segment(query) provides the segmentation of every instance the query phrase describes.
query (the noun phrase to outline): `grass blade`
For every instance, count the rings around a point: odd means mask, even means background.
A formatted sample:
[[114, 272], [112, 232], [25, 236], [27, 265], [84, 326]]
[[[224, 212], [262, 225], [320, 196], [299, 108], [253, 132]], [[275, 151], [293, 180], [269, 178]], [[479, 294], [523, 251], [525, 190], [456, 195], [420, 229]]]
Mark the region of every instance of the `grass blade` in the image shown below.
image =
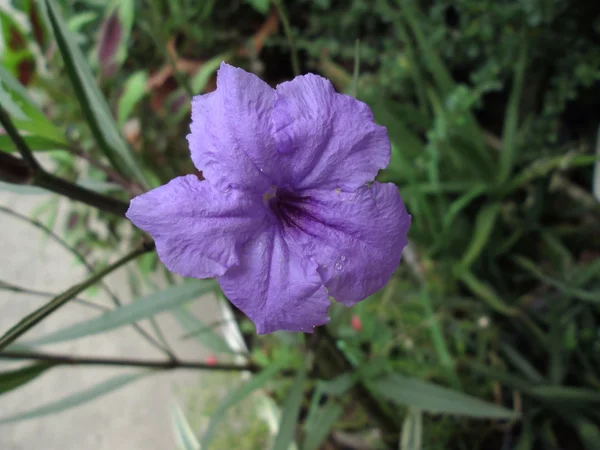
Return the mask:
[[[527, 46], [523, 45], [515, 67], [513, 88], [510, 95], [504, 125], [502, 141], [503, 145], [500, 155], [500, 166], [498, 176], [499, 183], [505, 182], [509, 177], [515, 160], [516, 150], [516, 141], [517, 129], [519, 118], [519, 108], [524, 82], [527, 57]], [[524, 38], [523, 42], [527, 42]]]
[[212, 280], [193, 280], [163, 290], [138, 299], [133, 302], [95, 318], [75, 324], [26, 343], [31, 346], [44, 345], [71, 340], [104, 332], [137, 322], [159, 313], [179, 306], [215, 289], [217, 284]]
[[329, 400], [325, 406], [318, 409], [314, 415], [313, 421], [307, 424], [305, 428], [305, 435], [306, 437], [302, 449], [305, 450], [318, 450], [330, 433], [334, 425], [341, 416], [343, 412], [343, 408]]
[[576, 429], [579, 436], [586, 449], [591, 450], [597, 448], [600, 441], [600, 430], [597, 425], [590, 421], [582, 417], [578, 417], [572, 421], [573, 424]]
[[121, 136], [112, 117], [108, 104], [96, 84], [90, 69], [84, 56], [67, 26], [57, 10], [55, 3], [51, 0], [43, 0], [47, 10], [49, 19], [61, 54], [65, 65], [66, 70], [74, 89], [83, 113], [98, 144], [115, 168], [121, 173], [132, 177], [142, 183], [148, 184], [145, 176], [134, 155]]
[[422, 450], [422, 412], [416, 408], [409, 408], [408, 413], [403, 423], [401, 435], [401, 443], [400, 450]]
[[455, 274], [476, 296], [482, 300], [491, 308], [495, 311], [508, 316], [518, 316], [519, 311], [507, 305], [486, 282], [480, 280], [470, 271], [459, 271], [459, 272]]
[[290, 444], [294, 441], [295, 435], [295, 430], [298, 423], [298, 417], [303, 397], [306, 374], [302, 369], [298, 374], [283, 405], [282, 415], [279, 426], [279, 430], [274, 442], [273, 450], [288, 450]]
[[122, 127], [126, 122], [135, 106], [146, 94], [146, 85], [148, 77], [147, 73], [144, 71], [138, 71], [129, 76], [129, 77], [125, 83], [123, 93], [119, 100], [117, 111], [118, 124]]
[[489, 240], [500, 211], [500, 203], [495, 202], [486, 204], [477, 215], [475, 223], [475, 227], [473, 233], [473, 237], [466, 251], [461, 260], [460, 265], [462, 269], [469, 269], [481, 254]]
[[[51, 151], [60, 149], [62, 146], [55, 141], [42, 136], [26, 135], [28, 136], [21, 136], [29, 148], [33, 151]], [[7, 135], [0, 135], [0, 151], [3, 151], [11, 153], [18, 150], [11, 137]], [[16, 125], [17, 121], [12, 120]]]
[[66, 140], [64, 134], [40, 111], [38, 107], [29, 96], [26, 90], [4, 67], [0, 66], [0, 98], [2, 106], [10, 112], [14, 123], [18, 130], [27, 132], [46, 139], [60, 145], [66, 144]]
[[5, 348], [19, 337], [79, 294], [99, 281], [105, 276], [139, 256], [148, 250], [145, 248], [141, 248], [129, 254], [95, 274], [83, 282], [76, 285], [54, 298], [49, 302], [36, 310], [7, 331], [0, 339], [0, 350]]
[[252, 376], [249, 382], [243, 384], [226, 396], [213, 413], [211, 417], [205, 433], [201, 441], [201, 449], [209, 448], [209, 445], [212, 440], [216, 426], [223, 420], [228, 409], [234, 405], [242, 401], [255, 391], [261, 388], [278, 373], [282, 366], [280, 363], [275, 363], [258, 374]]
[[564, 295], [571, 296], [580, 300], [596, 304], [600, 303], [600, 292], [589, 292], [580, 288], [572, 287], [543, 273], [534, 262], [526, 258], [519, 256], [515, 256], [514, 259], [516, 263], [533, 276], [539, 280], [561, 291]]
[[507, 359], [527, 377], [530, 381], [537, 383], [541, 383], [545, 381], [542, 376], [532, 364], [516, 350], [508, 344], [500, 344], [500, 348]]
[[172, 311], [173, 316], [174, 316], [187, 333], [193, 333], [189, 336], [197, 340], [202, 345], [218, 353], [234, 353], [225, 340], [210, 327], [206, 325], [198, 319], [189, 311], [185, 307], [181, 307]]
[[369, 383], [375, 391], [384, 398], [401, 405], [420, 409], [427, 412], [479, 418], [512, 419], [519, 417], [518, 413], [453, 390], [423, 381], [394, 374]]
[[[318, 448], [319, 442], [311, 436], [321, 428], [320, 422], [327, 419], [324, 413], [324, 408], [320, 404], [324, 395], [335, 396], [339, 396], [343, 395], [354, 386], [357, 376], [349, 373], [345, 373], [332, 380], [319, 380], [316, 385], [315, 391], [313, 394], [306, 419], [304, 425], [306, 439], [304, 443], [303, 450], [310, 448]], [[335, 411], [332, 408], [332, 415]], [[331, 424], [331, 428], [335, 422]], [[327, 437], [326, 434], [323, 438]]]
[[53, 364], [47, 363], [36, 363], [20, 369], [0, 373], [0, 396], [23, 385], [36, 378], [53, 366]]
[[40, 417], [61, 412], [86, 403], [118, 389], [134, 381], [148, 373], [139, 373], [131, 375], [122, 375], [112, 378], [86, 390], [78, 392], [60, 400], [44, 405], [22, 413], [2, 418], [0, 418], [0, 424], [6, 424]]
[[171, 409], [171, 416], [178, 447], [184, 450], [200, 450], [200, 445], [188, 421], [178, 404]]
[[462, 388], [459, 377], [457, 375], [452, 358], [448, 349], [443, 333], [433, 309], [430, 296], [427, 288], [425, 286], [422, 290], [421, 299], [425, 309], [433, 343], [437, 354], [441, 364], [444, 368], [447, 377], [452, 387], [456, 390], [462, 390]]

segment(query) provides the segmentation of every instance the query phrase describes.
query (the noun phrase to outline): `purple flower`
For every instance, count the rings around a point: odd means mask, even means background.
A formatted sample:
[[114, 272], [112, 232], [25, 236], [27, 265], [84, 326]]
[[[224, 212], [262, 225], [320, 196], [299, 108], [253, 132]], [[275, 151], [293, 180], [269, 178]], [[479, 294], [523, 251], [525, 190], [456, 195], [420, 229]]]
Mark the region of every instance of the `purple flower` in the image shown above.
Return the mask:
[[410, 220], [395, 184], [372, 182], [377, 172], [389, 163], [390, 145], [386, 129], [375, 124], [369, 106], [348, 96], [336, 93], [328, 80], [312, 74], [300, 76], [273, 89], [254, 75], [223, 63], [218, 73], [216, 91], [193, 98], [191, 133], [188, 137], [193, 162], [206, 178], [204, 182], [192, 175], [183, 176], [132, 200], [126, 216], [155, 239], [159, 257], [170, 270], [182, 276], [200, 278], [217, 277], [224, 294], [256, 324], [258, 334], [279, 330], [311, 332], [313, 327], [328, 323], [329, 296], [349, 307], [384, 287], [399, 263], [402, 250], [406, 244]]

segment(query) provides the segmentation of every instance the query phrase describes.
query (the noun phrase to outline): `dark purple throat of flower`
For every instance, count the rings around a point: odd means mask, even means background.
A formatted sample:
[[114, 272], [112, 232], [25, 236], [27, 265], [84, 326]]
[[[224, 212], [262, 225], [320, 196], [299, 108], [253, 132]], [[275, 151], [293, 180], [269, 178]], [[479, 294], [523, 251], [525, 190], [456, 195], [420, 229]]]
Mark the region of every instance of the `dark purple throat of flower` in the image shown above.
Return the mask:
[[303, 220], [316, 220], [304, 207], [307, 203], [311, 201], [311, 196], [301, 195], [288, 188], [279, 188], [273, 185], [263, 196], [266, 205], [270, 208], [281, 227], [285, 230], [295, 228], [307, 232], [302, 225]]

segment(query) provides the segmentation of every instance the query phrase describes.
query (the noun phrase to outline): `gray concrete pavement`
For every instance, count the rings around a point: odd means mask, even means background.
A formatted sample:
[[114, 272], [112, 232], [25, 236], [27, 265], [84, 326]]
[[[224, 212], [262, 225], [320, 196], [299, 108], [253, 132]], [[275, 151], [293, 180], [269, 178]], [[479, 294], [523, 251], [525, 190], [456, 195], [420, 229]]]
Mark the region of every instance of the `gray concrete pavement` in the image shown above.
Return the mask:
[[[0, 425], [0, 450], [168, 450], [176, 448], [169, 413], [174, 400], [174, 386], [196, 384], [197, 373], [180, 371], [155, 375], [138, 381], [95, 401], [56, 415], [8, 425]], [[62, 291], [85, 277], [85, 269], [74, 264], [72, 256], [55, 243], [43, 238], [43, 233], [0, 212], [0, 280], [31, 288], [55, 292]], [[26, 386], [0, 397], [0, 417], [27, 410], [92, 386], [96, 383], [127, 371], [113, 368], [80, 368], [63, 367], [53, 369]], [[160, 354], [129, 327], [105, 334], [44, 347], [44, 350], [81, 355], [98, 355], [119, 357], [160, 358]], [[0, 291], [0, 334], [43, 303], [44, 298]], [[76, 304], [69, 304], [26, 334], [30, 338], [61, 328], [68, 324], [80, 321], [98, 313]], [[169, 314], [162, 314], [158, 319], [168, 339], [182, 356], [201, 360], [208, 354], [193, 341], [177, 341], [183, 331]], [[0, 190], [0, 204], [26, 214], [51, 196], [19, 195]], [[209, 298], [196, 301], [195, 306], [206, 321], [216, 320], [218, 313], [214, 300]], [[109, 285], [129, 301], [125, 274], [121, 271], [107, 278]], [[0, 360], [0, 372], [15, 367], [15, 363]], [[105, 293], [93, 296], [94, 301], [110, 305]]]

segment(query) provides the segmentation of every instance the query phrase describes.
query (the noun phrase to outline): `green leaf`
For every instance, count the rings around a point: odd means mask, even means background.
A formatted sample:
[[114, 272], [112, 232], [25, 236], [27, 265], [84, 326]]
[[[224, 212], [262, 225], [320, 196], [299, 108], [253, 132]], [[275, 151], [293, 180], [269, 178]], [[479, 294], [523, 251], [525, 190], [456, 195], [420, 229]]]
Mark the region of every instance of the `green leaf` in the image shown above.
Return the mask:
[[400, 450], [422, 450], [422, 412], [416, 408], [409, 408], [407, 415], [403, 423], [401, 435], [401, 439]]
[[[30, 135], [21, 136], [32, 151], [52, 151], [61, 149], [64, 145], [59, 144], [55, 141], [42, 136]], [[7, 135], [0, 135], [0, 151], [3, 151], [11, 153], [17, 151], [14, 141]]]
[[55, 297], [44, 305], [28, 315], [7, 331], [4, 335], [0, 337], [0, 350], [2, 350], [25, 333], [79, 294], [99, 281], [105, 276], [134, 259], [147, 250], [143, 249], [138, 249], [122, 258], [80, 283], [72, 287]]
[[566, 171], [572, 168], [590, 166], [597, 162], [598, 158], [596, 155], [577, 155], [569, 154], [537, 159], [527, 167], [522, 170], [515, 176], [508, 180], [498, 193], [498, 195], [506, 196], [515, 190], [528, 184], [535, 179], [547, 176], [554, 171], [558, 170], [562, 170]]
[[191, 80], [190, 84], [192, 92], [196, 94], [200, 94], [203, 92], [211, 77], [217, 70], [220, 67], [221, 63], [231, 57], [231, 53], [227, 52], [216, 56], [205, 62]]
[[321, 407], [314, 413], [312, 422], [307, 422], [305, 428], [305, 438], [302, 449], [305, 450], [317, 450], [327, 438], [336, 422], [341, 416], [343, 412], [343, 408], [331, 401], [328, 401], [324, 407]]
[[[424, 21], [421, 16], [421, 12], [416, 10], [413, 3], [408, 0], [398, 0], [402, 13], [405, 18], [407, 23], [414, 35], [417, 46], [418, 55], [422, 58], [425, 66], [429, 71], [434, 80], [439, 95], [445, 100], [455, 88], [456, 84], [453, 79], [449, 69], [445, 65], [442, 59], [431, 43], [421, 25]], [[466, 116], [467, 121], [464, 125], [464, 131], [478, 152], [479, 156], [482, 160], [489, 160], [489, 152], [483, 138], [483, 134], [473, 114], [470, 111]]]
[[507, 305], [486, 282], [479, 280], [471, 271], [463, 270], [458, 266], [455, 274], [475, 295], [486, 303], [492, 309], [502, 314], [509, 316], [516, 316], [520, 313], [518, 310]]
[[461, 269], [469, 269], [471, 266], [478, 258], [484, 249], [490, 238], [500, 211], [500, 203], [496, 202], [485, 204], [478, 214], [475, 220], [475, 226], [472, 239], [467, 249], [460, 262]]
[[13, 122], [17, 129], [30, 133], [53, 142], [57, 145], [66, 144], [66, 140], [64, 134], [47, 119], [40, 111], [38, 107], [29, 96], [26, 90], [10, 73], [0, 66], [0, 102], [5, 109], [12, 115]]
[[444, 227], [448, 228], [452, 223], [458, 214], [476, 198], [483, 194], [488, 190], [488, 186], [479, 184], [476, 184], [470, 189], [459, 197], [459, 198], [452, 202], [448, 208], [443, 220]]
[[108, 105], [106, 101], [95, 82], [93, 76], [84, 56], [76, 44], [72, 35], [57, 10], [54, 2], [50, 0], [43, 0], [46, 7], [52, 28], [56, 38], [58, 47], [62, 55], [66, 70], [74, 89], [83, 113], [98, 144], [115, 168], [125, 175], [131, 176], [138, 181], [143, 183], [148, 184], [145, 176], [134, 155], [121, 136], [113, 119]]
[[79, 32], [81, 29], [98, 18], [98, 14], [93, 11], [88, 11], [77, 14], [72, 17], [68, 19], [67, 24], [68, 29], [72, 32], [75, 33]]
[[383, 397], [401, 405], [420, 409], [427, 412], [479, 418], [512, 419], [519, 417], [519, 414], [504, 408], [453, 390], [430, 383], [394, 374], [369, 383], [376, 392]]
[[50, 363], [35, 363], [20, 369], [6, 372], [0, 372], [0, 396], [27, 383], [36, 378], [47, 370], [53, 367], [54, 365]]
[[201, 448], [204, 449], [210, 448], [209, 445], [213, 438], [215, 427], [225, 418], [225, 414], [229, 408], [242, 401], [255, 391], [261, 388], [279, 372], [282, 367], [282, 363], [276, 362], [258, 374], [252, 376], [249, 382], [243, 384], [229, 393], [218, 406], [212, 414], [211, 418], [201, 442]]
[[431, 325], [429, 326], [433, 343], [441, 365], [444, 367], [448, 380], [453, 388], [457, 390], [462, 390], [462, 388], [459, 377], [457, 375], [452, 357], [449, 351], [443, 331], [438, 319], [434, 311], [431, 300], [429, 291], [426, 284], [421, 291], [421, 302], [424, 306], [426, 317], [426, 321]]
[[129, 117], [135, 106], [146, 94], [146, 84], [148, 77], [146, 71], [139, 71], [132, 74], [128, 79], [125, 84], [123, 93], [120, 99], [119, 99], [117, 116], [119, 125], [122, 127]]
[[430, 42], [421, 26], [423, 22], [419, 17], [420, 13], [406, 0], [400, 0], [397, 2], [401, 4], [402, 12], [415, 37], [418, 48], [418, 52], [423, 59], [427, 68], [433, 77], [436, 83], [438, 89], [444, 96], [450, 93], [454, 86], [454, 81], [448, 69], [444, 64], [440, 56], [439, 56]]
[[502, 140], [502, 147], [500, 155], [500, 165], [498, 175], [499, 184], [505, 182], [509, 177], [515, 160], [517, 128], [519, 119], [519, 109], [524, 82], [527, 57], [527, 39], [522, 39], [523, 44], [517, 62], [515, 66], [513, 86], [509, 100], [504, 125]]
[[544, 381], [542, 376], [533, 365], [516, 350], [508, 344], [502, 343], [501, 342], [500, 347], [502, 351], [509, 361], [517, 368], [528, 378], [533, 382], [540, 383]]
[[187, 333], [193, 333], [189, 336], [197, 340], [201, 345], [218, 353], [234, 353], [225, 340], [210, 327], [206, 325], [198, 319], [189, 311], [184, 306], [171, 312]]
[[[345, 373], [332, 380], [319, 380], [316, 385], [315, 391], [313, 394], [307, 417], [304, 425], [306, 438], [303, 449], [312, 448], [316, 448], [320, 445], [319, 436], [319, 432], [323, 432], [325, 428], [320, 422], [324, 420], [328, 420], [324, 413], [325, 408], [320, 405], [323, 396], [326, 395], [334, 397], [343, 395], [355, 384], [358, 374]], [[336, 410], [331, 406], [331, 413], [334, 414]], [[330, 428], [334, 425], [337, 418], [331, 423]], [[323, 439], [327, 437], [326, 433], [323, 437]], [[327, 405], [331, 404], [330, 400]]]
[[518, 440], [515, 446], [515, 450], [532, 450], [535, 439], [532, 430], [531, 422], [527, 421], [523, 426]]
[[216, 283], [212, 280], [192, 280], [143, 297], [110, 312], [83, 322], [75, 324], [26, 343], [32, 346], [44, 345], [71, 340], [104, 332], [137, 322], [155, 315], [161, 312], [178, 307], [206, 293], [216, 289]]
[[269, 12], [270, 8], [270, 0], [246, 0], [246, 3], [248, 3], [258, 12], [264, 15], [265, 15]]
[[568, 286], [563, 282], [555, 279], [543, 273], [534, 262], [521, 256], [515, 256], [514, 259], [517, 264], [536, 278], [545, 283], [556, 288], [564, 294], [564, 295], [571, 296], [580, 300], [597, 304], [600, 303], [600, 292], [589, 292], [579, 288]]
[[306, 378], [306, 371], [299, 371], [285, 400], [283, 406], [281, 419], [279, 425], [279, 430], [273, 445], [273, 450], [288, 450], [290, 444], [294, 441], [295, 435], [295, 431], [298, 421], [298, 417], [303, 397]]
[[583, 388], [554, 386], [535, 386], [527, 389], [527, 393], [540, 399], [543, 400], [564, 405], [585, 406], [600, 405], [600, 393], [593, 390]]
[[600, 443], [600, 430], [597, 425], [590, 421], [582, 417], [578, 417], [578, 418], [572, 421], [583, 444], [585, 449], [592, 450], [598, 448], [598, 444]]
[[0, 424], [4, 424], [27, 420], [61, 412], [86, 403], [120, 388], [138, 379], [147, 374], [147, 372], [130, 375], [121, 375], [100, 383], [89, 389], [75, 393], [65, 398], [30, 410], [25, 412], [2, 418], [0, 418]]
[[176, 439], [178, 443], [178, 448], [185, 450], [200, 450], [200, 445], [188, 421], [180, 407], [176, 404], [171, 410], [171, 416], [175, 433]]

